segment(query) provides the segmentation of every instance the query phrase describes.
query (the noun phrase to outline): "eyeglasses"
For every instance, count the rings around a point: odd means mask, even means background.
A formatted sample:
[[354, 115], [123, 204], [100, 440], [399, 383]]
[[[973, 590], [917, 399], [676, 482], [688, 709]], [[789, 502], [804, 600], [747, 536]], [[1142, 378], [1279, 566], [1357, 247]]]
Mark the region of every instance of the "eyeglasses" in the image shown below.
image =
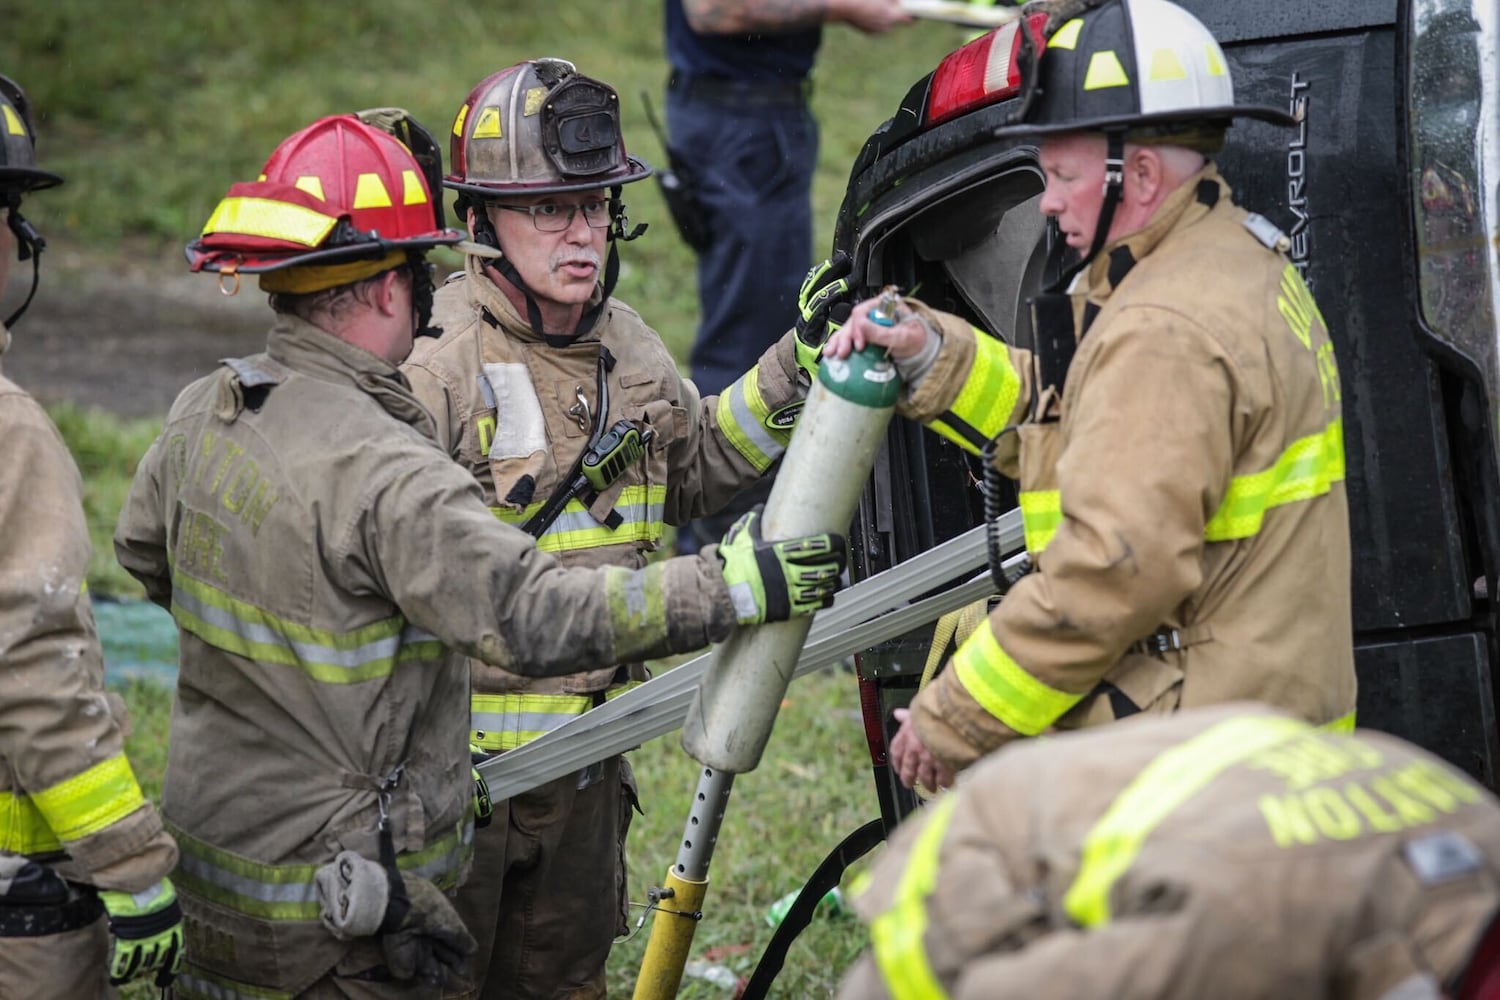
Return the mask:
[[597, 199], [570, 205], [546, 202], [525, 206], [491, 203], [498, 208], [530, 215], [536, 230], [549, 233], [565, 231], [570, 228], [577, 213], [581, 210], [586, 224], [592, 229], [604, 229], [610, 224], [609, 201]]

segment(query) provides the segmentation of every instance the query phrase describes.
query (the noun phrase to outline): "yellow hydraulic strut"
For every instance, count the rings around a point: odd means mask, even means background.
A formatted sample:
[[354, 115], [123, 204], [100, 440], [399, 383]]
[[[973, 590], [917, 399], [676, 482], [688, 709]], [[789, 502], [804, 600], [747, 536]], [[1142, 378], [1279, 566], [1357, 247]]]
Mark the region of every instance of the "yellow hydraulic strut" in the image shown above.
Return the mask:
[[671, 1000], [678, 992], [708, 887], [708, 866], [723, 819], [735, 775], [704, 767], [675, 862], [668, 871], [662, 887], [649, 890], [650, 907], [656, 911], [634, 994], [634, 1000]]

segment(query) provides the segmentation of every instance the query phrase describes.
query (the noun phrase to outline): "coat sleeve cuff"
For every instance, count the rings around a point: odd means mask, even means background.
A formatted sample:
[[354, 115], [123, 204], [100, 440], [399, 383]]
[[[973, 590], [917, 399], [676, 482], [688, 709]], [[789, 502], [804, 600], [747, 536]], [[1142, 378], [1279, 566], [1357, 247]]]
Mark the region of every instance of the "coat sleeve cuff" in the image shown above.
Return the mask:
[[912, 722], [924, 746], [954, 771], [965, 769], [984, 755], [1018, 738], [1019, 734], [987, 712], [960, 688], [950, 668], [939, 675], [911, 704]]
[[147, 802], [124, 818], [95, 834], [67, 843], [66, 848], [79, 880], [103, 889], [139, 892], [170, 874], [178, 860], [178, 849], [171, 836], [164, 831], [159, 814], [151, 803]]
[[906, 303], [941, 335], [942, 343], [930, 367], [898, 404], [898, 412], [907, 417], [925, 423], [948, 411], [958, 396], [972, 367], [975, 350], [975, 333], [967, 322], [956, 316], [935, 310], [915, 300]]

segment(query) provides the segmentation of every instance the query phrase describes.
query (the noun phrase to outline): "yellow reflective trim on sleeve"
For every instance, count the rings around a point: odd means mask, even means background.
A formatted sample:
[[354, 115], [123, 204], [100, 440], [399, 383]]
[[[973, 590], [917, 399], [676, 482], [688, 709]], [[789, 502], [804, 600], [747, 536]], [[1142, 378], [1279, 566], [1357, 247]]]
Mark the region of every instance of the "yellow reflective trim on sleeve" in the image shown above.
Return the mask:
[[221, 232], [281, 240], [309, 247], [319, 246], [339, 220], [303, 206], [261, 198], [232, 197], [221, 200], [202, 231], [202, 236]]
[[548, 694], [520, 692], [501, 694], [474, 694], [471, 699], [471, 741], [486, 751], [499, 752], [514, 749], [556, 729], [592, 708], [594, 699], [591, 695]]
[[1100, 50], [1092, 54], [1083, 87], [1085, 91], [1097, 90], [1129, 85], [1129, 79], [1115, 52], [1111, 50]]
[[144, 804], [144, 799], [128, 760], [122, 754], [118, 754], [42, 791], [32, 794], [32, 801], [58, 839], [65, 843], [78, 840], [97, 833], [130, 815]]
[[[579, 499], [570, 500], [559, 515], [536, 543], [541, 551], [553, 553], [581, 550], [623, 544], [653, 543], [661, 538], [665, 527], [664, 512], [667, 490], [666, 485], [633, 484], [622, 489], [613, 509], [622, 516], [622, 522], [615, 530], [598, 522]], [[507, 508], [491, 507], [491, 512], [498, 520], [516, 527], [522, 525], [544, 505], [545, 499], [527, 506], [520, 514]]]
[[40, 811], [29, 796], [0, 790], [0, 851], [16, 854], [32, 855], [61, 850], [63, 846]]
[[1326, 494], [1333, 483], [1342, 481], [1346, 473], [1342, 436], [1342, 421], [1335, 419], [1325, 430], [1293, 441], [1278, 458], [1273, 466], [1258, 473], [1234, 477], [1224, 501], [1205, 527], [1204, 538], [1210, 542], [1250, 537], [1259, 531], [1268, 509]]
[[352, 207], [356, 209], [392, 207], [392, 200], [390, 194], [380, 176], [372, 172], [358, 174], [356, 185], [356, 190]]
[[976, 348], [970, 371], [959, 393], [950, 408], [950, 412], [978, 431], [984, 440], [992, 438], [1010, 422], [1021, 389], [1021, 380], [1010, 360], [1010, 351], [1005, 343], [980, 331], [974, 330]]
[[959, 683], [970, 696], [987, 711], [1016, 732], [1026, 736], [1033, 736], [1042, 732], [1084, 696], [1053, 688], [1029, 674], [1003, 649], [994, 635], [992, 627], [987, 621], [960, 646], [953, 659], [953, 666]]
[[1082, 18], [1074, 18], [1064, 24], [1046, 40], [1046, 48], [1072, 50], [1076, 48], [1078, 38], [1084, 23]]
[[1129, 870], [1148, 836], [1173, 812], [1228, 769], [1269, 747], [1307, 733], [1311, 727], [1298, 720], [1275, 716], [1252, 716], [1227, 719], [1155, 757], [1119, 794], [1083, 840], [1079, 871], [1063, 898], [1063, 908], [1080, 926], [1088, 928], [1108, 923], [1111, 919], [1110, 894], [1115, 883]]
[[939, 864], [939, 852], [958, 800], [956, 795], [948, 794], [931, 806], [927, 822], [915, 840], [894, 896], [892, 908], [879, 915], [871, 923], [872, 949], [877, 966], [893, 1000], [946, 1000], [948, 995], [934, 974], [923, 944], [923, 938], [928, 926], [927, 900], [935, 891]]
[[1041, 491], [1022, 491], [1017, 495], [1023, 522], [1026, 549], [1033, 556], [1039, 555], [1047, 546], [1055, 535], [1062, 521], [1060, 491], [1056, 490]]
[[718, 395], [715, 411], [719, 430], [732, 446], [759, 472], [764, 472], [783, 454], [793, 429], [773, 430], [765, 424], [771, 411], [760, 392], [758, 377], [759, 369], [757, 364]]

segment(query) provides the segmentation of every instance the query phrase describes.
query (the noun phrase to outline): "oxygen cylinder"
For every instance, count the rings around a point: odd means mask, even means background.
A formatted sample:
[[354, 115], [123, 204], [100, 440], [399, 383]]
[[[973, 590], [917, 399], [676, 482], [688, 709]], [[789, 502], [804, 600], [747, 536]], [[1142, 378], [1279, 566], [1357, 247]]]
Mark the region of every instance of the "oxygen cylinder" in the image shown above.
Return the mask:
[[[824, 532], [847, 533], [901, 388], [895, 365], [886, 359], [884, 349], [871, 345], [845, 359], [824, 359], [768, 499], [762, 524], [764, 538], [779, 539]], [[739, 627], [715, 651], [689, 709], [681, 741], [686, 752], [706, 766], [733, 774], [753, 770], [759, 762], [813, 618], [804, 616], [781, 622]], [[893, 314], [872, 311], [870, 317], [879, 323]]]

